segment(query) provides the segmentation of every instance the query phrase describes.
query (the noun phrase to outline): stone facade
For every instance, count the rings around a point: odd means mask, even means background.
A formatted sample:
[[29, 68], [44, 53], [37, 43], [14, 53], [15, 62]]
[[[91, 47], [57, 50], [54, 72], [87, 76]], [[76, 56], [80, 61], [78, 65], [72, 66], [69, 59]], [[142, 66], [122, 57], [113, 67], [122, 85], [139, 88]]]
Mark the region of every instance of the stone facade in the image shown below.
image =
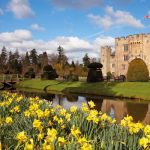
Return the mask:
[[150, 71], [150, 33], [146, 34], [142, 34], [130, 35], [126, 37], [122, 37], [118, 38], [115, 39], [115, 52], [112, 52], [112, 51], [111, 47], [107, 46], [101, 47], [101, 62], [103, 65], [103, 70], [102, 68], [103, 74], [105, 77], [107, 73], [107, 72], [111, 72], [114, 76], [124, 75], [126, 76], [128, 68], [129, 63], [134, 59], [136, 58], [140, 58], [145, 62], [147, 66], [149, 71]]

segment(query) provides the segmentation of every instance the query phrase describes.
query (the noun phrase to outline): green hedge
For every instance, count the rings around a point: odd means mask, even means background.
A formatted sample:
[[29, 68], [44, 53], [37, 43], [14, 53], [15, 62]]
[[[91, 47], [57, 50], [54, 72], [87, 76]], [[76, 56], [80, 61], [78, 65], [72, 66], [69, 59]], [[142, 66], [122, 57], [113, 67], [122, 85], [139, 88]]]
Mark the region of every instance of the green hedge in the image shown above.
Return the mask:
[[144, 82], [149, 81], [149, 72], [147, 67], [145, 63], [142, 59], [138, 58], [135, 58], [137, 59], [132, 60], [129, 65], [127, 73], [127, 81], [136, 82]]

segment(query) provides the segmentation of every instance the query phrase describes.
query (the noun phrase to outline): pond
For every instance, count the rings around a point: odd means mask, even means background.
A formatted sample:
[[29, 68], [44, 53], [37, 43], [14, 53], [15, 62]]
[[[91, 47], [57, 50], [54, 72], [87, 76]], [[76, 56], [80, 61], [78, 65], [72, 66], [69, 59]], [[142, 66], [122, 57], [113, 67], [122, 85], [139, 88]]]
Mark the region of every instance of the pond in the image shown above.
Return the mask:
[[145, 123], [143, 124], [150, 124], [150, 102], [146, 101], [136, 100], [117, 99], [109, 98], [98, 96], [92, 96], [88, 95], [84, 96], [72, 94], [68, 95], [54, 94], [41, 92], [29, 91], [31, 92], [21, 91], [16, 91], [26, 96], [27, 97], [33, 97], [38, 96], [43, 99], [45, 99], [52, 102], [52, 105], [55, 106], [59, 104], [60, 105], [67, 109], [74, 105], [80, 108], [82, 107], [82, 103], [86, 103], [88, 107], [88, 101], [92, 100], [95, 104], [96, 105], [95, 108], [96, 109], [105, 113], [113, 118], [116, 118], [117, 122], [119, 123], [122, 118], [126, 116], [127, 116], [127, 114], [132, 116], [135, 122], [139, 122], [138, 121]]

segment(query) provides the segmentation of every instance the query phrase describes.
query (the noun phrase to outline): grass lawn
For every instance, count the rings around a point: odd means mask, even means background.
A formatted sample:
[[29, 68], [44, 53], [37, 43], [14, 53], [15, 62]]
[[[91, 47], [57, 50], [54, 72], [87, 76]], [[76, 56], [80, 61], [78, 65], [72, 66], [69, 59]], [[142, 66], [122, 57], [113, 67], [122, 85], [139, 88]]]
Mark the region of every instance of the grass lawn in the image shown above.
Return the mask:
[[56, 92], [61, 92], [66, 93], [70, 92], [72, 93], [87, 94], [91, 94], [107, 96], [125, 97], [130, 98], [138, 98], [148, 100], [150, 100], [150, 82], [99, 82], [95, 83], [77, 82], [69, 82], [65, 81], [63, 82], [61, 81], [49, 80], [31, 79], [33, 80], [28, 80], [20, 82], [17, 86], [20, 88], [26, 88], [33, 89], [42, 90], [46, 89], [47, 91]]

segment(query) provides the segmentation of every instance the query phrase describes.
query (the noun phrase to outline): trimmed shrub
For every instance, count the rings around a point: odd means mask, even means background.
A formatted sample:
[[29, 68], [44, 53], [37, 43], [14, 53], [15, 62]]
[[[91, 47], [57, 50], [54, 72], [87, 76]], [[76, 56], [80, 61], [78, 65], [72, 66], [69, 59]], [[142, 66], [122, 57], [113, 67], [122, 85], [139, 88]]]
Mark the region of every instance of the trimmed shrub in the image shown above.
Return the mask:
[[50, 65], [45, 65], [47, 66], [44, 66], [43, 70], [43, 74], [41, 76], [42, 79], [48, 80], [52, 80], [57, 78], [58, 76], [55, 69], [52, 69], [54, 68]]
[[67, 76], [67, 81], [79, 81], [79, 76], [75, 74], [71, 74]]
[[87, 82], [99, 82], [103, 81], [103, 77], [101, 69], [103, 66], [101, 63], [97, 63], [95, 62], [88, 65], [88, 67], [89, 69], [87, 78]]
[[138, 58], [135, 58], [137, 59], [132, 60], [129, 65], [127, 73], [127, 81], [136, 82], [144, 82], [149, 81], [149, 72], [147, 67], [145, 63], [142, 59]]
[[100, 63], [95, 62], [91, 63], [88, 65], [88, 68], [94, 68], [92, 69], [97, 68], [102, 68], [104, 66]]

